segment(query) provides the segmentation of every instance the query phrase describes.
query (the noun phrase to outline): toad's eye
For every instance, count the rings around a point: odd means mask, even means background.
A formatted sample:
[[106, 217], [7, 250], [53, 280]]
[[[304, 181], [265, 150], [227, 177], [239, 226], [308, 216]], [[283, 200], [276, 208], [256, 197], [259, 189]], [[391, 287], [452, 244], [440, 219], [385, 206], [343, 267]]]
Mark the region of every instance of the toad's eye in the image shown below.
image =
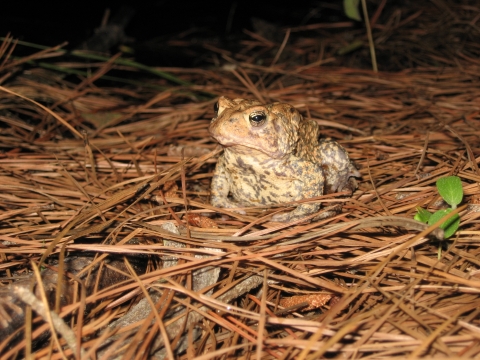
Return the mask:
[[218, 102], [215, 102], [214, 107], [214, 111], [217, 115], [218, 114], [219, 106]]
[[264, 124], [266, 120], [267, 117], [266, 116], [263, 112], [258, 112], [250, 114], [249, 119], [250, 122], [252, 126], [260, 126]]

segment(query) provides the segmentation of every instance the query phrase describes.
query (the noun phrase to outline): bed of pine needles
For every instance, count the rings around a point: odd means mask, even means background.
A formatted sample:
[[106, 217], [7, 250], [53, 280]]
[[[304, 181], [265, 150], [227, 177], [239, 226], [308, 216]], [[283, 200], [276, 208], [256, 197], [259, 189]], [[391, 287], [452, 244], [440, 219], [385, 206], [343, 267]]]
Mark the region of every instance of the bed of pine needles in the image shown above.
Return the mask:
[[[87, 58], [55, 48], [32, 51], [32, 56], [15, 58], [15, 39], [6, 37], [0, 51], [0, 290], [24, 278], [36, 280], [45, 269], [64, 272], [63, 258], [88, 256], [94, 259], [83, 272], [90, 272], [95, 285], [84, 293], [75, 274], [68, 281], [79, 284], [69, 302], [61, 306], [34, 292], [36, 302], [57, 312], [68, 331], [55, 327], [53, 319], [31, 310], [19, 330], [20, 338], [0, 338], [1, 359], [21, 358], [30, 354], [35, 358], [159, 358], [170, 355], [180, 359], [268, 359], [472, 357], [480, 355], [480, 49], [466, 40], [464, 52], [453, 48], [454, 58], [432, 48], [423, 53], [421, 61], [412, 56], [402, 70], [376, 73], [368, 69], [322, 65], [323, 58], [335, 65], [335, 49], [330, 46], [314, 60], [299, 65], [282, 59], [282, 54], [311, 54], [307, 39], [297, 39], [283, 47], [251, 34], [240, 53], [208, 49], [216, 66], [193, 69], [142, 67], [125, 57]], [[322, 126], [322, 136], [338, 140], [347, 150], [362, 175], [354, 195], [332, 194], [309, 200], [322, 202], [323, 207], [342, 204], [342, 211], [334, 217], [309, 223], [279, 224], [269, 220], [274, 209], [250, 208], [245, 216], [209, 205], [209, 183], [220, 149], [207, 132], [216, 99], [221, 95], [290, 103]], [[459, 232], [445, 241], [435, 237], [435, 227], [416, 227], [413, 218], [419, 206], [432, 211], [445, 207], [435, 187], [436, 179], [453, 174], [461, 178], [464, 191]], [[202, 269], [217, 269], [206, 289], [192, 291]], [[110, 284], [94, 272], [102, 265], [122, 274], [121, 280]], [[122, 322], [142, 299], [156, 311]], [[177, 315], [184, 310], [193, 320], [172, 331]], [[457, 12], [470, 22], [480, 11], [465, 7]], [[377, 29], [381, 35], [392, 31], [393, 21]], [[245, 290], [238, 287], [250, 278], [258, 281]], [[146, 266], [141, 270], [131, 264], [136, 261]], [[169, 222], [175, 232], [166, 231]], [[115, 261], [124, 267], [115, 270]]]

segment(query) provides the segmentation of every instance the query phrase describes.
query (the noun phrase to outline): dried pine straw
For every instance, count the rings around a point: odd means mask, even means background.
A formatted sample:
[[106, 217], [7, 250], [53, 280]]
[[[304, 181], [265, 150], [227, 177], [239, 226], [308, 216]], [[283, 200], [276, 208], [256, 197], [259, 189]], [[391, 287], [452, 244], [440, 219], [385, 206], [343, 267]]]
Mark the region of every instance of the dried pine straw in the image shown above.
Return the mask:
[[[26, 310], [18, 340], [3, 335], [0, 350], [2, 360], [30, 355], [36, 358], [88, 357], [145, 359], [166, 357], [207, 359], [220, 358], [305, 359], [342, 356], [349, 358], [422, 357], [480, 357], [480, 171], [480, 89], [478, 65], [464, 64], [462, 68], [422, 68], [390, 74], [343, 68], [284, 66], [264, 67], [245, 62], [232, 69], [200, 70], [160, 69], [196, 86], [169, 85], [165, 80], [151, 76], [142, 87], [96, 85], [94, 78], [109, 69], [121, 66], [108, 61], [90, 64], [93, 76], [74, 83], [56, 72], [35, 66], [24, 72], [14, 58], [4, 63], [0, 93], [1, 146], [0, 167], [0, 285], [0, 318], [12, 317], [32, 295], [44, 317]], [[250, 208], [244, 216], [208, 204], [210, 180], [219, 149], [206, 132], [216, 97], [222, 95], [288, 102], [322, 126], [322, 136], [339, 140], [347, 149], [363, 176], [352, 198], [336, 193], [307, 201], [320, 201], [325, 206], [341, 204], [344, 210], [334, 217], [311, 223], [277, 224], [268, 221], [274, 209]], [[454, 174], [461, 178], [465, 194], [460, 210], [461, 228], [449, 241], [438, 242], [435, 228], [418, 227], [412, 219], [419, 205], [432, 211], [443, 207], [434, 183], [440, 177]], [[52, 289], [38, 290], [5, 294], [20, 279], [30, 279], [33, 270], [43, 269], [44, 278], [69, 271], [62, 300]], [[83, 265], [78, 272], [68, 266], [75, 261]], [[46, 330], [56, 327], [56, 338], [50, 338]], [[60, 57], [56, 62], [68, 68], [69, 62]], [[61, 316], [49, 318], [48, 307]], [[439, 245], [443, 248], [440, 261], [436, 258]], [[199, 282], [208, 281], [201, 291]]]

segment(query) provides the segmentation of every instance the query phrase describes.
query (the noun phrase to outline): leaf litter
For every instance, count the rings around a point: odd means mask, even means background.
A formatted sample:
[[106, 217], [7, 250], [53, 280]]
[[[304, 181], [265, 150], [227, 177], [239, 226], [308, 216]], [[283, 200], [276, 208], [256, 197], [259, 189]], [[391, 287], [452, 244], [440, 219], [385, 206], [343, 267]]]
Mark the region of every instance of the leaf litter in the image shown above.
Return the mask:
[[[285, 359], [419, 357], [474, 357], [479, 355], [480, 254], [480, 101], [479, 63], [470, 56], [458, 56], [454, 65], [434, 67], [427, 63], [433, 59], [440, 62], [444, 53], [427, 52], [421, 63], [413, 56], [411, 69], [376, 73], [366, 69], [289, 63], [269, 51], [271, 45], [251, 37], [243, 58], [217, 69], [140, 69], [126, 60], [111, 59], [90, 64], [92, 76], [74, 80], [57, 69], [46, 68], [38, 63], [48, 55], [51, 64], [66, 69], [80, 67], [57, 48], [45, 49], [25, 59], [14, 59], [14, 41], [7, 37], [1, 48], [0, 87], [0, 329], [2, 358], [19, 358], [30, 354], [35, 358], [162, 358], [166, 356], [203, 359], [256, 357]], [[335, 216], [305, 223], [280, 224], [269, 221], [271, 214], [284, 208], [246, 208], [245, 216], [208, 204], [209, 186], [219, 148], [207, 133], [215, 98], [222, 95], [288, 102], [321, 125], [323, 137], [332, 137], [346, 147], [362, 175], [354, 195], [336, 194], [305, 200], [322, 202], [324, 208], [341, 205], [342, 211]], [[440, 177], [458, 175], [464, 190], [463, 202], [456, 210], [461, 220], [458, 232], [444, 243], [441, 260], [436, 259], [441, 230], [412, 220], [419, 206], [432, 212], [449, 207], [441, 199], [434, 184]], [[104, 73], [119, 66], [132, 72], [141, 70], [135, 84], [117, 84], [102, 80]], [[35, 295], [39, 308], [54, 310], [56, 316], [40, 315], [25, 305]], [[252, 61], [263, 45], [265, 59], [274, 59], [272, 67]], [[36, 268], [41, 271], [43, 286], [33, 286]], [[306, 38], [283, 51], [301, 50]], [[38, 62], [33, 67], [23, 68], [28, 59]]]

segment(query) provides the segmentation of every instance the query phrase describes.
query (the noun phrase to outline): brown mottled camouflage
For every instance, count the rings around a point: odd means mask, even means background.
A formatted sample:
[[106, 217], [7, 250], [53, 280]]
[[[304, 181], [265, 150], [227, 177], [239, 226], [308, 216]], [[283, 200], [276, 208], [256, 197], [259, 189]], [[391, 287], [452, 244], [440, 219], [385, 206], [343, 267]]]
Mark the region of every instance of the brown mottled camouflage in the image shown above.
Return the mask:
[[[255, 100], [233, 99], [221, 97], [216, 106], [217, 116], [213, 119], [209, 128], [210, 133], [225, 149], [223, 155], [219, 158], [212, 181], [211, 192], [211, 203], [215, 206], [225, 208], [280, 204], [314, 197], [346, 189], [354, 190], [356, 184], [349, 178], [361, 176], [351, 162], [345, 149], [333, 140], [318, 140], [319, 128], [315, 121], [304, 119], [293, 106], [283, 103], [264, 105]], [[298, 205], [293, 211], [274, 215], [272, 220], [285, 222], [298, 219], [318, 211], [321, 206], [317, 203]]]

